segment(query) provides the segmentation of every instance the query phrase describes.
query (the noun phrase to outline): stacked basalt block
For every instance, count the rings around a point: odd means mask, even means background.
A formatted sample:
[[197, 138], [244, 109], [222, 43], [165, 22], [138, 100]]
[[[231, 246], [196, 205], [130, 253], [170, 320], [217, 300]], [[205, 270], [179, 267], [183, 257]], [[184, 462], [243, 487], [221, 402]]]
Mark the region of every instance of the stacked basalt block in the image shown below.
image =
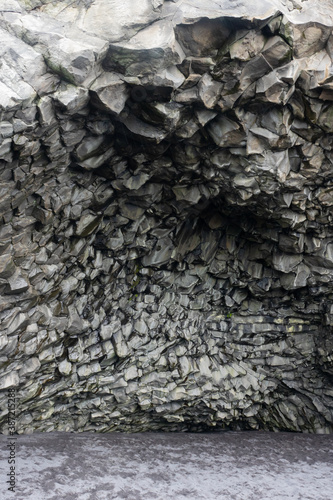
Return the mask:
[[205, 0], [80, 1], [2, 0], [0, 12], [0, 430], [7, 433], [7, 389], [17, 389], [17, 431], [136, 431], [159, 430], [256, 429], [330, 433], [333, 429], [333, 28], [333, 2], [265, 0], [257, 1]]

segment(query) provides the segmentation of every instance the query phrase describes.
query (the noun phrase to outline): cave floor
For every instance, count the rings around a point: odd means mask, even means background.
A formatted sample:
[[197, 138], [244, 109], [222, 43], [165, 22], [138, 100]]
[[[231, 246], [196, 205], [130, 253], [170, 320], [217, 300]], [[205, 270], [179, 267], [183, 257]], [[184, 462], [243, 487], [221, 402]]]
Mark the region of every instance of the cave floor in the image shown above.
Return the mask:
[[75, 500], [108, 500], [115, 499], [138, 500], [202, 500], [297, 500], [331, 500], [333, 496], [333, 435], [316, 435], [289, 433], [248, 432], [223, 432], [219, 433], [145, 433], [131, 434], [111, 433], [107, 434], [85, 433], [48, 433], [16, 436], [16, 493], [7, 491], [6, 478], [9, 468], [7, 461], [9, 436], [0, 435], [1, 498], [20, 500]]

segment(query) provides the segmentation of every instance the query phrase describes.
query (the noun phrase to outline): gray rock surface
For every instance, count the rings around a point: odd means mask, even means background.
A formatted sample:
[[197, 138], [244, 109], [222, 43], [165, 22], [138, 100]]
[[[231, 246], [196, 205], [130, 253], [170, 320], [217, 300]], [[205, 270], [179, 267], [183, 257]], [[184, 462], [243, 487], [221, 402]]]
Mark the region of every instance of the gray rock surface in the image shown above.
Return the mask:
[[331, 1], [269, 0], [255, 2], [216, 0], [71, 1], [5, 0], [0, 7], [0, 367], [1, 431], [7, 433], [8, 412], [6, 402], [8, 388], [18, 389], [17, 431], [91, 431], [200, 430], [214, 428], [283, 430], [329, 433], [333, 431], [333, 304], [333, 231], [332, 227], [333, 187], [333, 11]]

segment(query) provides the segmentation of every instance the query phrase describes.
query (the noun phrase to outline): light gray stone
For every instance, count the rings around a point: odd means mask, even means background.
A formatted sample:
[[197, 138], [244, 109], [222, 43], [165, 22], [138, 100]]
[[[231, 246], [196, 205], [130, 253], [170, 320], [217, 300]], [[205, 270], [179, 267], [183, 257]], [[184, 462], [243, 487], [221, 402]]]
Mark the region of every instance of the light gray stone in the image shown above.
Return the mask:
[[14, 274], [10, 276], [7, 280], [8, 284], [5, 290], [5, 293], [12, 295], [22, 293], [28, 290], [29, 286], [29, 282], [23, 277], [18, 269], [17, 269]]
[[15, 371], [1, 377], [0, 380], [0, 388], [1, 390], [13, 387], [18, 386], [20, 379], [18, 373]]
[[63, 110], [70, 114], [74, 114], [81, 110], [89, 103], [89, 94], [87, 89], [68, 84], [63, 84], [58, 91], [54, 93], [54, 98], [56, 102], [60, 105]]
[[65, 359], [58, 364], [58, 368], [60, 373], [66, 376], [70, 374], [72, 370], [72, 364], [66, 359]]
[[19, 370], [19, 374], [20, 378], [22, 376], [29, 375], [36, 372], [40, 368], [41, 364], [39, 359], [35, 357], [33, 357], [24, 362], [23, 367]]
[[129, 96], [129, 92], [124, 82], [117, 74], [105, 72], [95, 80], [90, 87], [90, 91], [94, 98], [94, 102], [100, 109], [119, 115], [124, 108], [126, 101]]

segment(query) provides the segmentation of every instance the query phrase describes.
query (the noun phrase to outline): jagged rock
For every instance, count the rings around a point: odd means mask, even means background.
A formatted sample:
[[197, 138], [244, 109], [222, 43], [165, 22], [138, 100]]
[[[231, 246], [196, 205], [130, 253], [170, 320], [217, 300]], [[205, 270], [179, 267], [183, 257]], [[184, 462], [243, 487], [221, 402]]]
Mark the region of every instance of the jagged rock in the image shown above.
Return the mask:
[[284, 275], [281, 279], [281, 284], [285, 289], [289, 290], [304, 287], [306, 286], [308, 278], [310, 277], [311, 272], [309, 267], [303, 264], [296, 267], [296, 272]]
[[160, 127], [156, 128], [156, 127], [146, 123], [133, 115], [125, 116], [121, 121], [130, 132], [136, 136], [149, 140], [158, 144], [168, 136], [168, 132], [164, 130]]
[[142, 116], [144, 120], [156, 125], [162, 123], [167, 130], [174, 129], [178, 127], [183, 123], [186, 118], [186, 111], [183, 105], [172, 102], [170, 103], [158, 102], [154, 101], [151, 103], [147, 103], [142, 110]]
[[14, 274], [10, 276], [7, 280], [8, 284], [6, 288], [4, 293], [9, 294], [19, 294], [28, 290], [29, 286], [29, 282], [23, 277], [18, 269], [17, 269]]
[[172, 23], [168, 20], [161, 20], [154, 23], [140, 31], [127, 42], [111, 44], [105, 59], [103, 65], [106, 70], [118, 71], [127, 76], [141, 76], [148, 72], [153, 73], [163, 68], [167, 68], [173, 65], [181, 63], [185, 56], [183, 51], [176, 39]]
[[3, 280], [4, 279], [8, 278], [14, 274], [16, 270], [16, 267], [14, 263], [10, 254], [6, 254], [1, 256], [0, 257], [0, 276]]
[[88, 330], [89, 326], [89, 323], [85, 320], [84, 320], [79, 316], [78, 312], [74, 306], [70, 306], [69, 309], [69, 319], [68, 324], [66, 328], [66, 332], [71, 335], [81, 335]]
[[96, 106], [103, 110], [119, 115], [124, 108], [126, 101], [129, 96], [129, 92], [123, 80], [117, 75], [113, 73], [104, 73], [96, 79], [90, 87], [90, 91], [93, 97], [93, 101]]
[[17, 372], [12, 372], [0, 378], [0, 389], [6, 389], [6, 388], [18, 386], [20, 380], [19, 376]]
[[71, 115], [76, 113], [86, 107], [89, 102], [89, 94], [87, 89], [74, 86], [75, 85], [64, 84], [55, 92], [54, 97], [56, 101], [64, 111]]
[[198, 94], [201, 100], [205, 107], [209, 109], [214, 108], [217, 103], [218, 102], [223, 85], [219, 82], [215, 82], [211, 76], [207, 74], [204, 74], [198, 83]]
[[93, 232], [98, 226], [100, 222], [101, 218], [100, 216], [95, 217], [97, 216], [91, 214], [82, 215], [77, 225], [76, 232], [77, 236], [83, 237], [87, 236]]
[[183, 186], [176, 186], [172, 188], [177, 200], [182, 200], [186, 201], [191, 204], [197, 204], [201, 198], [201, 193], [198, 187], [196, 186], [189, 187]]
[[106, 143], [106, 136], [102, 135], [97, 136], [93, 136], [87, 137], [80, 143], [75, 152], [78, 159], [81, 162], [85, 160], [93, 157], [104, 149], [103, 147]]
[[190, 104], [198, 101], [199, 99], [199, 92], [197, 87], [192, 87], [194, 88], [187, 89], [183, 91], [178, 92], [175, 97], [175, 101], [178, 103]]
[[128, 353], [128, 347], [122, 335], [121, 331], [114, 333], [111, 339], [116, 353], [119, 358], [127, 357]]
[[245, 135], [240, 125], [236, 122], [230, 119], [223, 115], [221, 115], [209, 125], [208, 130], [214, 141], [218, 146], [223, 147], [227, 147], [240, 146], [245, 139]]
[[247, 61], [252, 58], [259, 54], [263, 50], [265, 43], [265, 37], [261, 33], [254, 30], [242, 30], [236, 32], [233, 36], [234, 40], [228, 47], [231, 59], [238, 59], [242, 61]]
[[159, 240], [154, 251], [149, 255], [145, 256], [142, 260], [144, 266], [155, 266], [164, 264], [169, 261], [172, 255], [174, 248], [174, 246], [170, 238], [164, 238]]
[[34, 373], [38, 370], [41, 365], [41, 364], [38, 358], [31, 357], [31, 358], [26, 361], [23, 365], [19, 372], [19, 376], [21, 377], [25, 375]]

